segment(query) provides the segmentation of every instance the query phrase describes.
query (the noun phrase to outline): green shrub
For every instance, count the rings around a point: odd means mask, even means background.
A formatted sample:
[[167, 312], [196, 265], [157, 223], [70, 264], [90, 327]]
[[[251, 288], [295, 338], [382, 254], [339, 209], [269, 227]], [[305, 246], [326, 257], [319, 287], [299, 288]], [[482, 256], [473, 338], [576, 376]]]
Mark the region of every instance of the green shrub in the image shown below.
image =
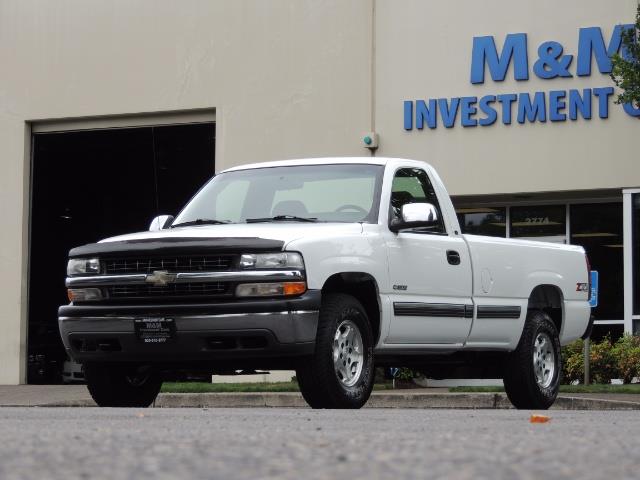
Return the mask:
[[590, 347], [590, 375], [592, 383], [604, 383], [609, 384], [613, 378], [618, 378], [618, 371], [616, 359], [614, 355], [613, 346], [610, 338], [607, 334], [600, 343], [592, 343]]
[[584, 358], [583, 353], [584, 343], [582, 340], [578, 340], [568, 345], [564, 346], [561, 351], [562, 355], [563, 373], [563, 383], [570, 384], [576, 381], [582, 382], [584, 377]]
[[613, 345], [612, 354], [616, 362], [617, 378], [620, 378], [624, 384], [631, 383], [634, 377], [640, 377], [640, 337], [625, 334]]
[[401, 367], [395, 375], [395, 379], [403, 381], [410, 381], [421, 376], [420, 372], [411, 369], [406, 367]]
[[[610, 384], [611, 379], [620, 379], [626, 384], [630, 383], [636, 377], [640, 377], [640, 337], [625, 334], [613, 344], [609, 336], [605, 337], [599, 342], [591, 342], [590, 349], [590, 379], [592, 383]], [[584, 356], [583, 351], [584, 343], [581, 339], [562, 348], [563, 372], [563, 383], [570, 384], [576, 381], [582, 384], [584, 377]]]

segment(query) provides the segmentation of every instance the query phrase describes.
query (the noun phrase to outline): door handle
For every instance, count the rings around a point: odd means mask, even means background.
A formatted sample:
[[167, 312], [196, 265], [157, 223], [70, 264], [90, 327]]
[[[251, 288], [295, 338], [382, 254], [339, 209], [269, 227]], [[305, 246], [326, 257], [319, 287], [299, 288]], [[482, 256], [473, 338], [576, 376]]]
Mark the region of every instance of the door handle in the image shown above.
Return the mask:
[[460, 256], [458, 252], [453, 250], [447, 250], [446, 253], [448, 263], [452, 265], [458, 265], [462, 262]]

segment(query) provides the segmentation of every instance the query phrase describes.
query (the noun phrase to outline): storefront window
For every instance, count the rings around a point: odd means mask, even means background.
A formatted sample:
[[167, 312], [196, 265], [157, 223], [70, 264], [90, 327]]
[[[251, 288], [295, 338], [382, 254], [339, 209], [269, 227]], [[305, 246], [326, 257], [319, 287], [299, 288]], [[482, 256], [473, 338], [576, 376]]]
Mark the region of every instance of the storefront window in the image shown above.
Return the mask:
[[632, 251], [633, 273], [632, 279], [633, 291], [633, 315], [640, 315], [640, 194], [634, 194], [632, 197], [632, 238], [631, 245]]
[[570, 243], [583, 246], [589, 257], [592, 270], [598, 271], [599, 279], [599, 293], [598, 306], [592, 310], [597, 320], [615, 320], [622, 319], [624, 315], [623, 244], [623, 216], [622, 203], [602, 203], [598, 204], [590, 204], [570, 205], [570, 228], [571, 236]]
[[563, 205], [548, 205], [546, 206], [524, 206], [512, 207], [510, 210], [510, 236], [518, 238], [530, 238], [542, 241], [548, 241], [564, 243], [566, 239], [566, 207]]
[[506, 208], [502, 207], [493, 207], [489, 208], [460, 208], [456, 210], [462, 233], [500, 237], [506, 237]]

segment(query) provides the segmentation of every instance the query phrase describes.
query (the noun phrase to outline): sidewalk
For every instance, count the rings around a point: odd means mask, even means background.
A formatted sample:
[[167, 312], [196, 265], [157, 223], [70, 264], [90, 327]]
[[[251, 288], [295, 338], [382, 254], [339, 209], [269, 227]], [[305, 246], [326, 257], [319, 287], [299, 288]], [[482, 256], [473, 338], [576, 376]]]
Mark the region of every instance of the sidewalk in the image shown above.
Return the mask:
[[[433, 408], [456, 409], [500, 409], [513, 408], [504, 393], [449, 393], [445, 387], [374, 392], [366, 406], [370, 408]], [[158, 396], [154, 407], [228, 408], [235, 407], [287, 407], [302, 408], [307, 406], [300, 393], [259, 393], [163, 393]], [[19, 386], [0, 386], [0, 406], [77, 407], [96, 406], [84, 385], [21, 385]], [[640, 395], [626, 394], [561, 394], [552, 408], [566, 410], [640, 410]]]

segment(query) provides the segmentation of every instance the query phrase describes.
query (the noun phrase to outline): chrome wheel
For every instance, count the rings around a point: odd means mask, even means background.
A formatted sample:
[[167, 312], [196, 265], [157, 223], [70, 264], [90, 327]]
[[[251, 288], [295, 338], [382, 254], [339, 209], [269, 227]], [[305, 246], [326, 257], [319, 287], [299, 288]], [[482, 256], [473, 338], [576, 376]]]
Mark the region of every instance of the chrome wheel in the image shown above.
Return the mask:
[[533, 365], [537, 383], [540, 387], [545, 388], [549, 387], [553, 381], [556, 367], [556, 357], [553, 344], [551, 338], [545, 333], [539, 333], [536, 337], [533, 350]]
[[333, 352], [334, 369], [337, 377], [343, 385], [349, 387], [355, 385], [360, 378], [362, 372], [364, 356], [363, 353], [363, 343], [362, 336], [358, 327], [352, 320], [343, 320], [339, 325], [334, 335]]

